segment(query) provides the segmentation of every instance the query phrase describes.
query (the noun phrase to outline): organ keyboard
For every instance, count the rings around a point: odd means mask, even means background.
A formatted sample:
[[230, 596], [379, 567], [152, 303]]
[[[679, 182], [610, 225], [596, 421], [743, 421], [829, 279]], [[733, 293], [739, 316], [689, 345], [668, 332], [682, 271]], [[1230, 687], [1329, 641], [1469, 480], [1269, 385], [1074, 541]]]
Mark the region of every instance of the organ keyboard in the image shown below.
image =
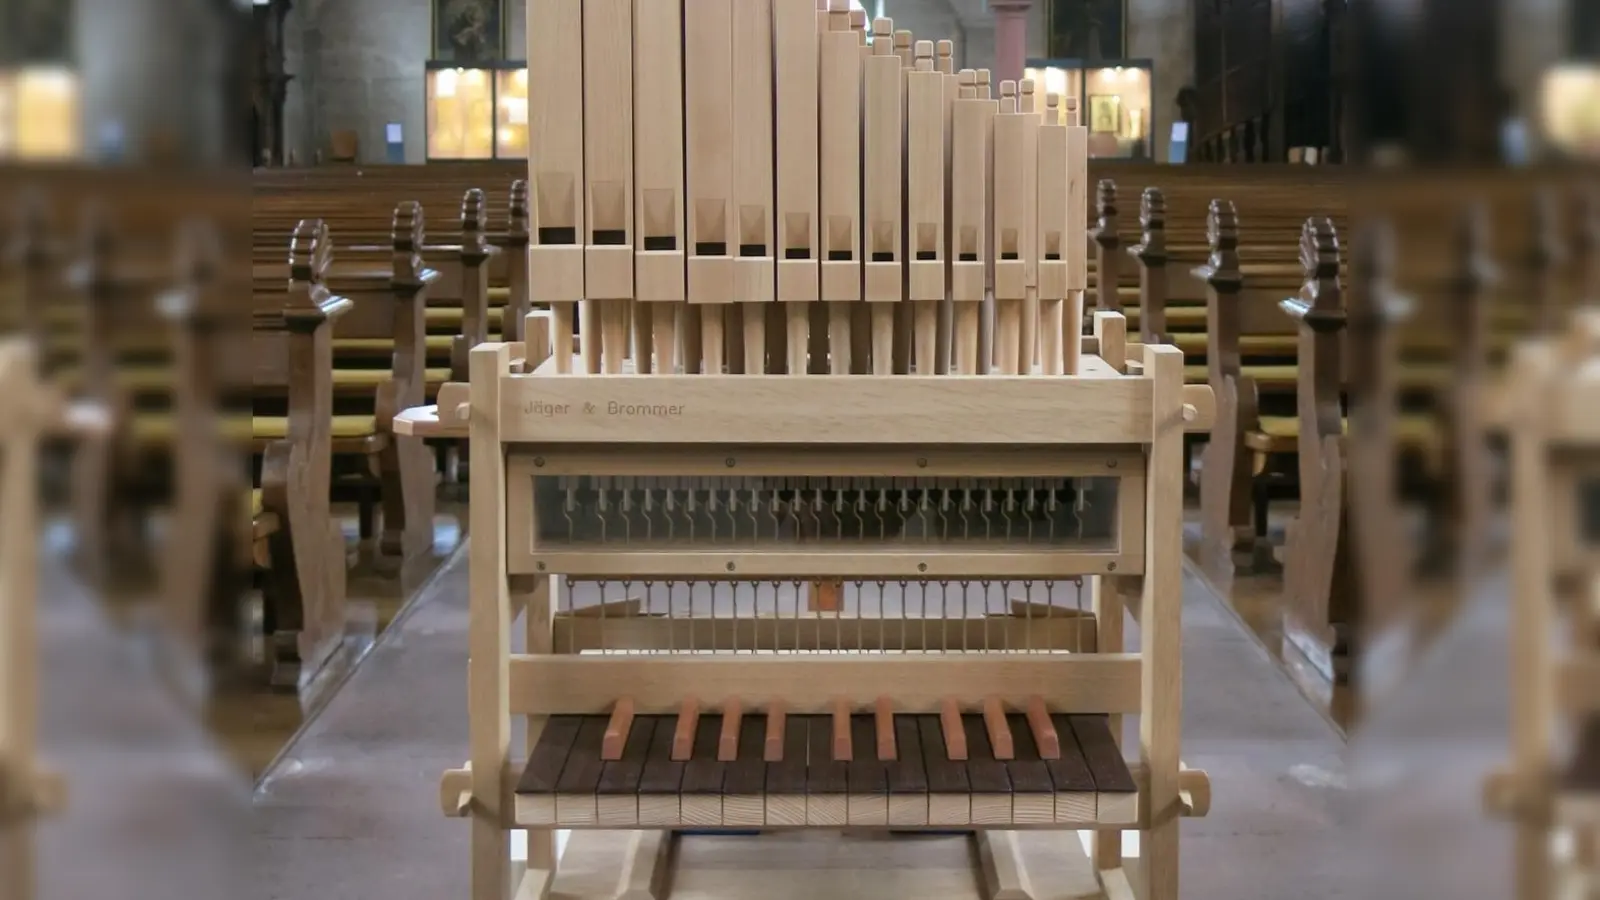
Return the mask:
[[[617, 715], [555, 716], [547, 724], [516, 786], [516, 820], [519, 825], [570, 828], [872, 826], [897, 828], [1054, 825], [1085, 827], [1136, 822], [1137, 787], [1103, 716], [1037, 713], [1005, 712], [997, 704], [982, 712], [894, 714], [886, 697], [874, 713], [843, 708], [827, 714], [787, 715], [781, 705], [763, 710], [682, 711], [675, 715], [634, 716], [617, 729]], [[605, 753], [606, 743], [618, 737], [614, 754]]]

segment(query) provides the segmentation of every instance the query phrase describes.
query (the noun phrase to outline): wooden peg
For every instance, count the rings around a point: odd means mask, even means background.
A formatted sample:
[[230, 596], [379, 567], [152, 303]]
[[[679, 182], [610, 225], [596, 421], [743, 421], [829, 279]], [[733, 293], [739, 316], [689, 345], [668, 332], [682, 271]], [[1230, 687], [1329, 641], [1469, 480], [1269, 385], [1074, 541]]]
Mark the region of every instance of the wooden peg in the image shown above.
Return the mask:
[[850, 762], [853, 757], [853, 751], [851, 735], [851, 711], [847, 699], [839, 698], [834, 701], [832, 714], [833, 736], [832, 748], [834, 761]]
[[723, 704], [721, 727], [719, 738], [717, 759], [721, 762], [732, 762], [737, 760], [742, 713], [740, 701], [736, 698], [731, 698]]
[[1033, 696], [1028, 698], [1026, 705], [1026, 715], [1042, 760], [1056, 760], [1061, 758], [1060, 740], [1042, 697]]
[[963, 723], [959, 707], [954, 699], [948, 698], [941, 702], [940, 721], [948, 758], [953, 761], [964, 761], [968, 759], [968, 751]]
[[783, 701], [775, 700], [768, 705], [766, 713], [767, 718], [763, 760], [767, 762], [782, 761], [786, 730], [786, 713]]
[[897, 754], [893, 707], [891, 699], [887, 696], [881, 696], [876, 700], [875, 720], [877, 751], [877, 760], [886, 762], [897, 760]]
[[695, 735], [698, 727], [699, 711], [699, 700], [691, 697], [684, 700], [681, 704], [673, 739], [671, 760], [681, 762], [691, 759]]
[[993, 754], [997, 760], [1010, 760], [1015, 758], [1014, 744], [1003, 705], [998, 697], [988, 697], [983, 704], [983, 715]]
[[634, 715], [634, 704], [631, 698], [624, 697], [617, 701], [603, 738], [601, 758], [607, 761], [620, 760], [631, 728]]

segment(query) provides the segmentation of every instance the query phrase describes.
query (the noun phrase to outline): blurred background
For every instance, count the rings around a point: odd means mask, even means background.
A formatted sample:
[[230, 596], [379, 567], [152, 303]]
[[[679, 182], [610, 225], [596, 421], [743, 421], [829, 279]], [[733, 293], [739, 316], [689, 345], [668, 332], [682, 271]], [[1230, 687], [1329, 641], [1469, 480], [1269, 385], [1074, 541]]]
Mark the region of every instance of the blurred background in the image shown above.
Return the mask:
[[[315, 822], [256, 815], [275, 778], [301, 776], [316, 762], [293, 749], [386, 631], [449, 570], [461, 540], [465, 467], [459, 447], [431, 446], [416, 458], [383, 450], [387, 384], [409, 378], [413, 405], [461, 375], [461, 344], [500, 333], [526, 234], [527, 109], [524, 10], [513, 0], [0, 0], [0, 324], [27, 351], [26, 365], [0, 366], [0, 439], [40, 418], [37, 504], [5, 482], [0, 659], [0, 716], [0, 897], [290, 897], [314, 895], [268, 863]], [[1538, 341], [1569, 348], [1555, 380], [1600, 352], [1573, 316], [1600, 299], [1600, 2], [1573, 0], [868, 0], [864, 9], [924, 34], [955, 37], [957, 67], [996, 67], [996, 81], [1028, 74], [1079, 100], [1091, 118], [1092, 180], [1116, 186], [1090, 205], [1096, 236], [1095, 289], [1134, 309], [1148, 263], [1125, 258], [1152, 230], [1147, 188], [1162, 190], [1172, 273], [1205, 263], [1242, 268], [1244, 290], [1340, 313], [1337, 341], [1318, 345], [1290, 322], [1243, 334], [1243, 364], [1226, 369], [1202, 308], [1228, 296], [1225, 277], [1172, 288], [1167, 326], [1201, 379], [1240, 397], [1248, 377], [1260, 418], [1299, 423], [1310, 401], [1337, 404], [1349, 423], [1339, 456], [1264, 431], [1259, 447], [1244, 441], [1213, 530], [1204, 467], [1236, 459], [1196, 445], [1189, 536], [1192, 570], [1336, 736], [1332, 760], [1275, 774], [1314, 793], [1306, 855], [1279, 866], [1302, 872], [1308, 897], [1553, 897], [1518, 865], [1515, 821], [1549, 822], [1528, 793], [1564, 770], [1580, 720], [1552, 727], [1549, 758], [1486, 806], [1483, 788], [1533, 723], [1512, 713], [1538, 690], [1513, 677], [1512, 635], [1524, 601], [1511, 577], [1518, 543], [1575, 525], [1577, 514], [1539, 499], [1516, 511], [1508, 467], [1517, 426], [1516, 348]], [[430, 299], [422, 352], [405, 362], [385, 333], [343, 332], [330, 348], [294, 349], [295, 314], [266, 303], [309, 258], [290, 241], [301, 218], [323, 217], [343, 252], [386, 270], [376, 282], [349, 276], [341, 292], [395, 291], [406, 231], [394, 204], [418, 198], [429, 211], [427, 265], [460, 273], [484, 247], [490, 325], [473, 334], [464, 275]], [[330, 458], [301, 456], [289, 423], [305, 386], [262, 348], [331, 355]], [[35, 834], [18, 794], [35, 752], [68, 784], [70, 801]], [[1579, 597], [1552, 646], [1594, 646], [1595, 599], [1582, 589], [1547, 590]], [[1562, 838], [1557, 859], [1593, 867], [1600, 848], [1593, 825]], [[1214, 199], [1236, 202], [1237, 247], [1226, 246]], [[291, 516], [332, 522], [327, 541], [284, 530]], [[1577, 475], [1563, 488], [1581, 513], [1600, 502]], [[1335, 375], [1320, 386], [1301, 376], [1320, 356]], [[71, 426], [39, 410], [98, 409]]]

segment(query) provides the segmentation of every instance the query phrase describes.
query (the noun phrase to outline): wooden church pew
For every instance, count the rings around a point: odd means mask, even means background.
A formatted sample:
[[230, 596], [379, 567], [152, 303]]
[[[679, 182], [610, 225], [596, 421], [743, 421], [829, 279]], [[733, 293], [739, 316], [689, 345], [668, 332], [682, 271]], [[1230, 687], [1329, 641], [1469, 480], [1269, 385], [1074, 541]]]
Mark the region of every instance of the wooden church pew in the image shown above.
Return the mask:
[[326, 279], [331, 261], [331, 246], [325, 224], [310, 220], [298, 227], [289, 245], [289, 265], [255, 266], [252, 275], [255, 285], [251, 340], [254, 363], [253, 382], [286, 386], [289, 397], [284, 433], [268, 439], [258, 435], [252, 443], [261, 457], [259, 504], [253, 518], [272, 517], [276, 528], [255, 530], [264, 541], [263, 616], [273, 683], [288, 687], [318, 670], [341, 645], [345, 631], [346, 557], [344, 536], [330, 509], [335, 447], [365, 453], [384, 443], [375, 435], [344, 435], [332, 411], [331, 348], [333, 322], [355, 311], [355, 302], [328, 290]]
[[[431, 548], [434, 480], [432, 463], [420, 441], [396, 436], [391, 429], [394, 412], [421, 403], [424, 395], [423, 336], [426, 295], [438, 274], [424, 265], [418, 252], [423, 236], [422, 208], [408, 201], [395, 210], [392, 249], [343, 255], [338, 263], [320, 270], [321, 285], [350, 301], [351, 307], [332, 327], [334, 334], [348, 338], [390, 340], [395, 348], [388, 370], [365, 395], [329, 399], [333, 457], [342, 474], [377, 488], [384, 521], [378, 547], [382, 555], [404, 561]], [[311, 401], [296, 398], [292, 367], [282, 352], [258, 358], [252, 428], [257, 448], [289, 433], [298, 407]], [[264, 307], [271, 311], [286, 273], [283, 266], [257, 265], [254, 274], [256, 294], [274, 298]], [[297, 240], [325, 247], [327, 224], [311, 221], [296, 229]], [[374, 534], [373, 505], [365, 496], [361, 504], [362, 537]], [[328, 344], [329, 396], [332, 397], [332, 343]], [[304, 230], [319, 227], [315, 240]]]

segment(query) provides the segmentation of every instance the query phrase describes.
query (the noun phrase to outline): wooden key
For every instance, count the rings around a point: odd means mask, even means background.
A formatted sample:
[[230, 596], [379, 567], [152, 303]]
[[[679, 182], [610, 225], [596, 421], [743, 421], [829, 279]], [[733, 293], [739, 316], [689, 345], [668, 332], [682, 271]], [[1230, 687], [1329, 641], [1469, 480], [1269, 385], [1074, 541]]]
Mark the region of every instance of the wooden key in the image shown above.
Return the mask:
[[841, 698], [835, 700], [833, 706], [833, 760], [841, 762], [847, 762], [853, 759], [851, 733], [851, 711], [847, 700]]
[[783, 760], [783, 749], [785, 744], [786, 718], [783, 701], [774, 699], [768, 706], [767, 715], [764, 757], [765, 762], [777, 762]]
[[880, 696], [876, 702], [876, 740], [878, 760], [886, 762], [897, 760], [896, 735], [892, 702], [888, 696]]
[[1010, 760], [1015, 758], [1014, 744], [1003, 706], [998, 697], [990, 697], [983, 702], [983, 714], [990, 742], [995, 758], [999, 760]]
[[1027, 699], [1026, 710], [1027, 719], [1041, 758], [1045, 760], [1055, 760], [1061, 758], [1060, 740], [1042, 698], [1038, 696], [1033, 696]]
[[953, 761], [964, 761], [968, 759], [968, 750], [960, 711], [955, 700], [946, 698], [941, 704], [940, 717], [948, 758]]
[[634, 715], [634, 704], [631, 698], [624, 697], [617, 701], [603, 739], [601, 758], [606, 761], [620, 761], [631, 728]]
[[671, 759], [680, 762], [690, 760], [699, 718], [699, 701], [692, 697], [684, 700], [681, 706], [673, 740]]
[[718, 747], [718, 761], [731, 762], [738, 758], [738, 748], [742, 714], [740, 703], [736, 697], [725, 702], [722, 713], [722, 724]]

